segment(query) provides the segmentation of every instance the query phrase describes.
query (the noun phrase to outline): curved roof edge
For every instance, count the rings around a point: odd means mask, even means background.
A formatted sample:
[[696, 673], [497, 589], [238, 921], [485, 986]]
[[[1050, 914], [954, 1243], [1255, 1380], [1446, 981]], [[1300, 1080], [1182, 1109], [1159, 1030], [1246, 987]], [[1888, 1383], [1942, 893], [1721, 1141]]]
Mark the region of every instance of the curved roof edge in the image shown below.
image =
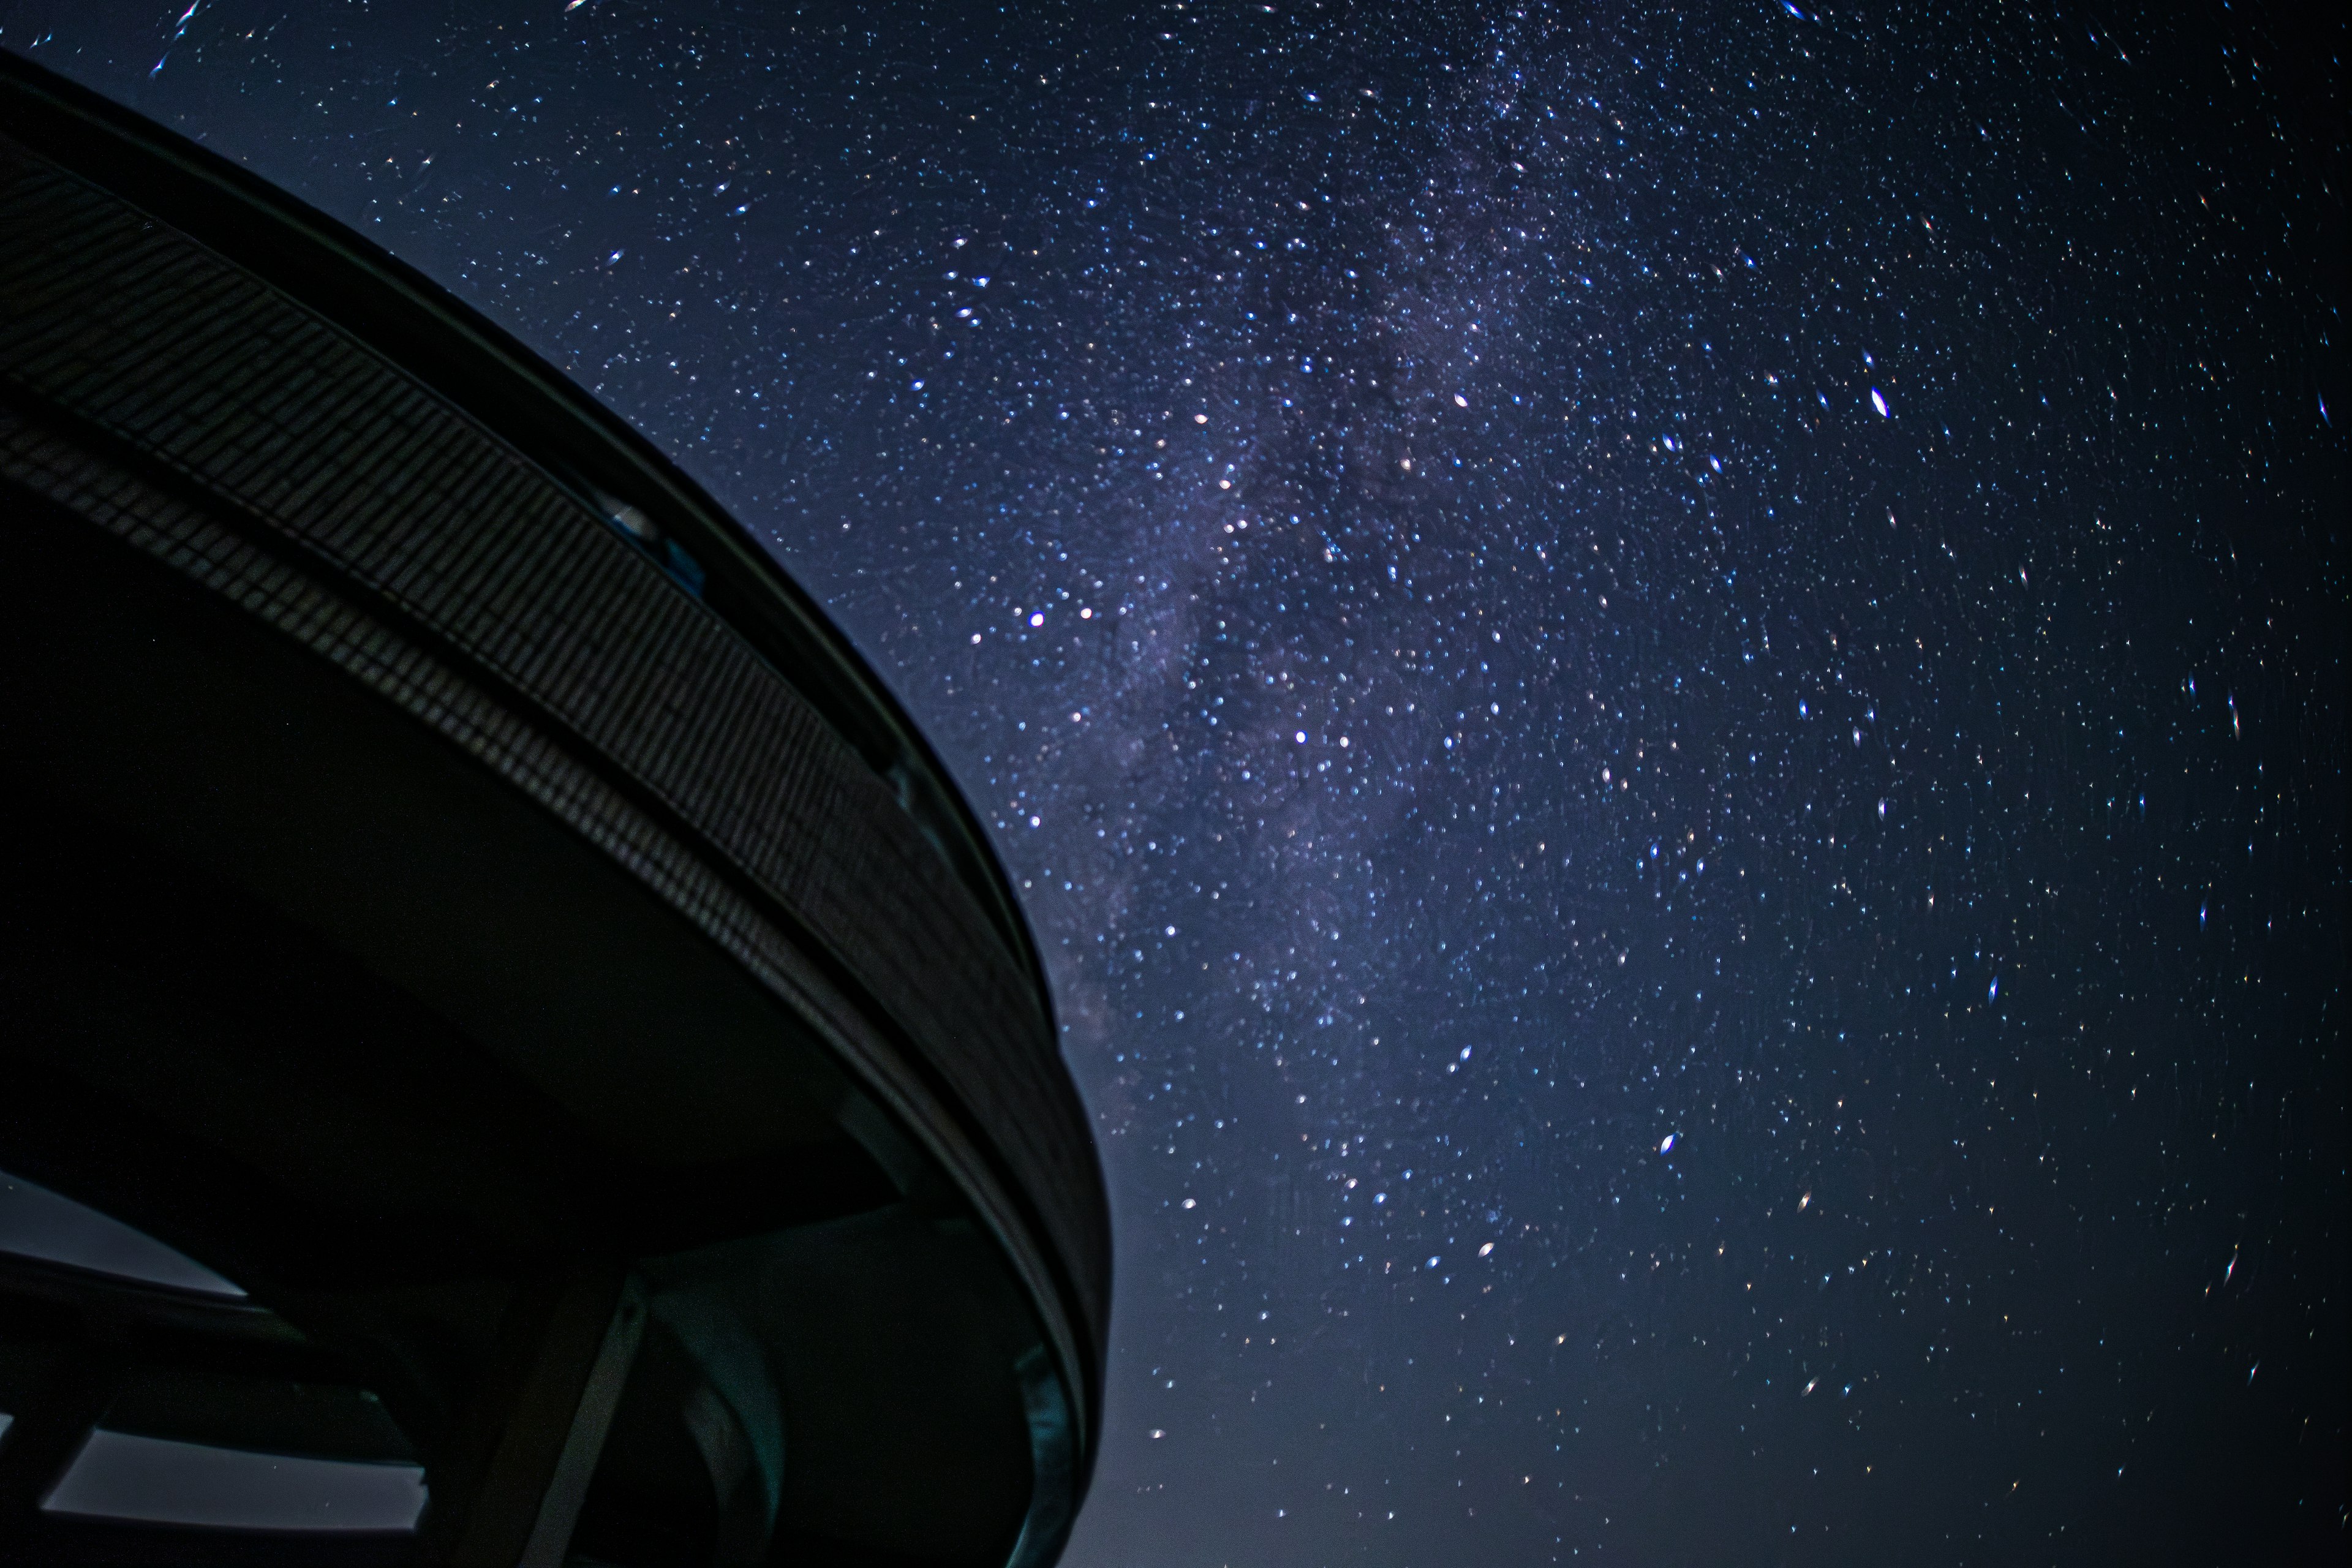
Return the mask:
[[65, 162], [358, 337], [373, 351], [423, 380], [642, 543], [748, 641], [892, 787], [903, 808], [979, 902], [1016, 962], [1031, 977], [1051, 1027], [1051, 995], [1038, 952], [1002, 867], [944, 765], [883, 682], [809, 595], [723, 506], [642, 434], [529, 347], [415, 268], [227, 158], [47, 68], [0, 49], [0, 74], [10, 80], [5, 130], [36, 152], [72, 149]]

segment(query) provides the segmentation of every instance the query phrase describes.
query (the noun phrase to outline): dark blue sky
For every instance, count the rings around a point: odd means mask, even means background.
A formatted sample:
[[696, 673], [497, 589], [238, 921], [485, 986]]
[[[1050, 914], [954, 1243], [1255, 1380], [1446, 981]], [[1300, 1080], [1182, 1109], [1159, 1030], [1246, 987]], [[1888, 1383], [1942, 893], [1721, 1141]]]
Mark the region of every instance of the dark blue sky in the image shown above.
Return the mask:
[[446, 282], [652, 433], [820, 594], [938, 741], [1024, 890], [1115, 1194], [1119, 1283], [1103, 1456], [1073, 1564], [2341, 1561], [2347, 1503], [2346, 684], [2343, 30], [2283, 37], [2263, 11], [2194, 5], [2158, 25], [2073, 6], [1172, 4], [1129, 8], [542, 1], [527, 6], [0, 0], [0, 39], [245, 161]]

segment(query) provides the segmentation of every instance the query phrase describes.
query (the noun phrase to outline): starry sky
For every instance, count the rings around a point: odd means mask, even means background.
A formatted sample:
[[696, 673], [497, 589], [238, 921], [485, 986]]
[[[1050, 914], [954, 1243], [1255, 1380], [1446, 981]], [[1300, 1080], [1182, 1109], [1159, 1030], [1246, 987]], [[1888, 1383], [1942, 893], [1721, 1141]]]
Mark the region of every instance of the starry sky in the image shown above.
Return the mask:
[[414, 4], [0, 0], [1, 40], [238, 158], [439, 278], [663, 443], [818, 594], [929, 731], [992, 833], [1038, 934], [1113, 1192], [1119, 1274], [1104, 1444], [1073, 1565], [2342, 1561], [2347, 1515], [2346, 649], [2345, 35], [2256, 7], [1781, 4], [802, 5], [732, 0]]

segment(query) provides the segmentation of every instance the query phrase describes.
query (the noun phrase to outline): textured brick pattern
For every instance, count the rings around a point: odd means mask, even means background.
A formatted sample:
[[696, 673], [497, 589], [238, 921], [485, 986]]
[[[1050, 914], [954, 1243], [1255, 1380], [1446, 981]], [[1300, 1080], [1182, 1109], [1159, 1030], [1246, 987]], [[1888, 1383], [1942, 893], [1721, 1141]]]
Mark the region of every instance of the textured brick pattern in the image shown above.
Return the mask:
[[[362, 344], [186, 238], [0, 140], [0, 374], [31, 416], [0, 426], [6, 472], [246, 605], [460, 742], [614, 856], [804, 1010], [830, 1013], [835, 1038], [870, 1035], [740, 885], [784, 910], [897, 1026], [996, 1147], [1062, 1257], [1077, 1269], [1082, 1312], [1100, 1332], [1105, 1223], [1082, 1119], [1026, 973], [1003, 946], [976, 901], [866, 765], [751, 646], [541, 470]], [[121, 445], [111, 458], [37, 413], [41, 404], [65, 410]]]

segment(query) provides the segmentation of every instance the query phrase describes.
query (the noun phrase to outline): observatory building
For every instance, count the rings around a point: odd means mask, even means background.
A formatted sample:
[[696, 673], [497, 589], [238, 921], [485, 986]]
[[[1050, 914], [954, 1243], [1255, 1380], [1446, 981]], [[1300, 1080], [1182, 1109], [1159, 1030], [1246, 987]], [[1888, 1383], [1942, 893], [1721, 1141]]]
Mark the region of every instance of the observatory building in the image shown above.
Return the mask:
[[981, 831], [908, 720], [802, 591], [690, 479], [562, 375], [411, 269], [229, 163], [59, 79], [0, 58], [0, 1562], [1037, 1567], [1059, 1553], [1095, 1449], [1110, 1259], [1102, 1180], [1027, 931]]

